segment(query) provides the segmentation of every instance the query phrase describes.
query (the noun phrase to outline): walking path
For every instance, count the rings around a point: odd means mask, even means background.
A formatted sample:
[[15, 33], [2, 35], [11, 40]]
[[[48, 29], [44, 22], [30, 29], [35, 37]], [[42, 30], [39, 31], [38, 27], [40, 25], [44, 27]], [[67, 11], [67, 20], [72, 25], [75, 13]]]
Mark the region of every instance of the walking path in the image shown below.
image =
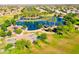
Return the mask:
[[30, 32], [28, 33], [35, 32], [45, 33], [50, 34], [54, 34], [54, 32], [47, 32], [42, 29], [37, 29], [39, 30], [32, 30], [30, 31], [26, 30], [26, 32]]

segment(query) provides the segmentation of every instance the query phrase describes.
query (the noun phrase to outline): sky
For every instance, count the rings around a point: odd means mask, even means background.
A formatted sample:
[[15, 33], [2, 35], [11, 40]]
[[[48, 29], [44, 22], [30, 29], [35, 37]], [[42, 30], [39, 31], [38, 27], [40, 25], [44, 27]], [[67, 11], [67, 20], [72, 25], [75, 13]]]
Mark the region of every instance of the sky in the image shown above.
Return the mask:
[[79, 4], [79, 0], [0, 0], [0, 4]]

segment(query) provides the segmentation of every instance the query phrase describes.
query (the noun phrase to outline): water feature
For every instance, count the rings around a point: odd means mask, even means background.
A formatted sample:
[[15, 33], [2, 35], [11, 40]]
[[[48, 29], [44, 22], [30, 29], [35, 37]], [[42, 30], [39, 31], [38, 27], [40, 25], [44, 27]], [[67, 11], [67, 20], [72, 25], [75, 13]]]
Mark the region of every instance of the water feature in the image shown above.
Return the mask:
[[44, 20], [38, 20], [40, 19], [36, 20], [29, 20], [23, 21], [25, 20], [19, 21], [18, 22], [17, 20], [16, 25], [20, 26], [18, 25], [23, 26], [25, 25], [28, 29], [29, 30], [35, 30], [39, 29], [43, 26], [54, 26], [52, 25], [58, 26], [59, 24], [63, 24], [63, 20], [62, 22], [63, 18], [61, 18], [57, 17], [56, 20], [56, 22]]

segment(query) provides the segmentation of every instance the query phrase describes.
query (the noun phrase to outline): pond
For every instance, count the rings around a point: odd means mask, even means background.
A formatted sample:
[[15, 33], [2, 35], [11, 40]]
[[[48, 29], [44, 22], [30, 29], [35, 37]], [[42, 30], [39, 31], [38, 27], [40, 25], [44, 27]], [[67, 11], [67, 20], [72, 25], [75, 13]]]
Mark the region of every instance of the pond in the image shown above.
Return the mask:
[[42, 28], [42, 26], [54, 26], [52, 25], [58, 26], [60, 22], [62, 25], [63, 23], [62, 18], [57, 18], [56, 22], [44, 20], [38, 20], [40, 19], [36, 20], [22, 20], [16, 21], [16, 25], [21, 26], [25, 26], [29, 29], [27, 30], [36, 30]]

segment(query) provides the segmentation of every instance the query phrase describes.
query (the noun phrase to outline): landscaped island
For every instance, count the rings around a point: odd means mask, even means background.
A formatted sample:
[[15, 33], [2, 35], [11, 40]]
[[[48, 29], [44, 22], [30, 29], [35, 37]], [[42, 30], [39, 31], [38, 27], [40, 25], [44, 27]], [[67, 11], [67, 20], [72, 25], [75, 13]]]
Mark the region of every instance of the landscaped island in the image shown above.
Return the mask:
[[51, 53], [52, 54], [59, 54], [57, 53], [65, 54], [65, 53], [69, 54], [70, 53], [74, 54], [74, 53], [78, 54], [79, 52], [79, 9], [78, 5], [32, 5], [34, 6], [30, 5], [25, 6], [21, 5], [20, 6], [16, 5], [12, 5], [8, 6], [7, 4], [7, 6], [3, 5], [5, 6], [0, 6], [0, 53], [3, 54], [30, 54], [34, 53], [32, 54], [38, 54], [36, 53], [40, 54], [42, 53], [47, 54]]

